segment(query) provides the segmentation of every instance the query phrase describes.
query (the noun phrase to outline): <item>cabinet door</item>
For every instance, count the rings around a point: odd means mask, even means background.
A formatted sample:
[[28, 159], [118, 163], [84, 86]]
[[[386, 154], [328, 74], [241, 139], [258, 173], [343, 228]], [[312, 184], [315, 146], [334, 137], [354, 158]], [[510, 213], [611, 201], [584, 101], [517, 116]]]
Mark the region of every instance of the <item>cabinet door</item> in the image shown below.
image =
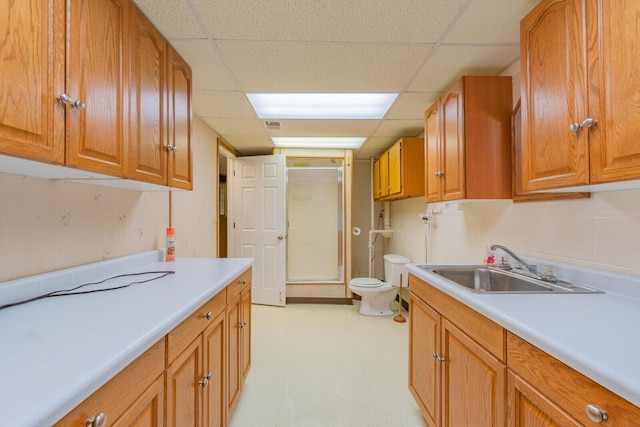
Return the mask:
[[401, 157], [402, 143], [399, 141], [390, 147], [388, 151], [388, 157], [389, 167], [388, 171], [389, 177], [389, 195], [394, 195], [400, 193], [402, 189], [401, 170]]
[[508, 425], [511, 427], [538, 427], [542, 426], [551, 427], [577, 427], [582, 425], [575, 420], [532, 386], [509, 370], [508, 377]]
[[167, 45], [165, 39], [137, 8], [132, 7], [130, 39], [130, 67], [129, 110], [130, 178], [162, 185], [167, 185], [167, 151], [166, 147], [168, 134], [166, 117]]
[[378, 200], [381, 196], [381, 192], [380, 169], [380, 161], [379, 159], [374, 161], [373, 168], [373, 196], [374, 200]]
[[389, 152], [385, 151], [380, 157], [379, 161], [380, 163], [380, 179], [381, 193], [381, 197], [385, 197], [389, 195]]
[[192, 77], [190, 68], [171, 46], [168, 46], [168, 91], [169, 103], [168, 107], [169, 119], [169, 144], [174, 148], [168, 157], [168, 185], [173, 187], [192, 190], [192, 160], [190, 143], [192, 120], [192, 104], [191, 100], [192, 86]]
[[425, 125], [424, 123], [425, 134], [425, 203], [441, 201], [442, 180], [441, 175], [442, 169], [441, 142], [439, 112], [439, 100], [425, 112]]
[[66, 86], [67, 92], [72, 98], [82, 100], [87, 106], [81, 111], [68, 105], [66, 117], [66, 165], [116, 176], [127, 176], [127, 136], [124, 130], [128, 115], [127, 107], [128, 63], [128, 0], [69, 0], [67, 36], [68, 40]]
[[239, 356], [240, 358], [241, 334], [241, 313], [240, 296], [236, 296], [227, 306], [226, 316], [227, 336], [227, 376], [226, 405], [227, 419], [228, 419], [236, 402], [239, 393], [241, 381], [240, 365]]
[[156, 379], [152, 385], [138, 398], [120, 418], [110, 425], [113, 427], [160, 427], [164, 426], [164, 374]]
[[581, 123], [588, 115], [587, 84], [587, 44], [586, 23], [584, 19], [586, 0], [544, 0], [521, 21], [521, 70], [522, 114], [522, 170], [525, 190], [529, 191], [589, 183], [589, 151], [588, 143], [589, 128], [574, 133], [570, 132], [570, 125], [575, 122]]
[[464, 149], [464, 124], [463, 93], [462, 80], [460, 80], [446, 92], [442, 99], [440, 113], [442, 117], [441, 149], [442, 163], [443, 167], [441, 176], [442, 182], [442, 200], [455, 200], [465, 198], [465, 170], [464, 166], [465, 162]]
[[203, 378], [201, 336], [197, 337], [169, 366], [167, 370], [167, 423], [171, 426], [200, 426], [202, 422], [201, 397], [201, 389], [200, 382]]
[[251, 287], [251, 283], [249, 283], [241, 295], [241, 317], [242, 321], [241, 332], [241, 348], [239, 362], [240, 360], [241, 376], [241, 385], [243, 384], [249, 372], [251, 364]]
[[56, 96], [64, 91], [64, 36], [65, 6], [63, 0], [20, 0], [4, 4], [0, 25], [4, 36], [0, 45], [0, 60], [2, 70], [0, 77], [0, 153], [46, 162], [60, 164], [64, 163], [64, 107], [56, 103]]
[[442, 319], [442, 342], [441, 355], [444, 360], [442, 364], [442, 380], [443, 384], [442, 409], [442, 425], [454, 427], [458, 426], [495, 427], [505, 426], [506, 408], [505, 404], [506, 384], [506, 365], [499, 360], [461, 331], [446, 319]]
[[440, 425], [440, 390], [441, 386], [440, 377], [440, 367], [433, 355], [439, 353], [441, 316], [412, 293], [410, 293], [409, 300], [410, 305], [409, 316], [409, 388], [429, 425], [435, 427]]
[[226, 419], [224, 395], [225, 384], [225, 346], [224, 346], [226, 331], [225, 315], [223, 313], [213, 320], [210, 326], [203, 333], [205, 372], [211, 375], [208, 384], [204, 389], [203, 408], [204, 426], [213, 427], [221, 427], [225, 425]]
[[638, 58], [637, 53], [640, 48], [640, 29], [636, 18], [640, 15], [640, 1], [613, 1], [593, 0], [588, 3], [589, 29], [590, 34], [597, 32], [595, 39], [599, 41], [589, 52], [589, 116], [598, 120], [597, 126], [584, 130], [589, 136], [591, 168], [591, 183], [597, 183], [640, 178], [640, 105], [637, 98], [640, 91], [640, 79], [630, 77], [638, 73]]

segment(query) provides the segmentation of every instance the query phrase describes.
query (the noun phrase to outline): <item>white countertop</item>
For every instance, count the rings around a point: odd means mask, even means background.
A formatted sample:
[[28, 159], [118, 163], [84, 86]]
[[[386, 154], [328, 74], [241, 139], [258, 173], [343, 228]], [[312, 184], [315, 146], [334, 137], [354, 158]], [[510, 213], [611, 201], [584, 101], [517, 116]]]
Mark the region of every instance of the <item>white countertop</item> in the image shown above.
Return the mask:
[[[601, 294], [491, 294], [473, 293], [438, 276], [421, 269], [415, 264], [408, 264], [407, 268], [411, 273], [468, 306], [634, 404], [640, 406], [640, 316], [640, 279], [627, 276], [599, 272], [589, 275], [582, 269], [574, 271], [572, 277], [558, 275], [558, 277], [605, 291]], [[556, 267], [556, 271], [566, 272], [562, 267]]]
[[[176, 272], [161, 279], [114, 291], [83, 295], [50, 298], [0, 310], [0, 426], [38, 426], [51, 425], [71, 410], [156, 342], [241, 273], [252, 265], [253, 259], [179, 259], [173, 262], [159, 261], [162, 251], [155, 251], [8, 282], [0, 283], [0, 305], [24, 298], [25, 294], [34, 295], [45, 290], [59, 289], [124, 273], [170, 270]], [[142, 277], [129, 277], [94, 287], [104, 287], [129, 283]], [[151, 274], [142, 278], [155, 277]]]

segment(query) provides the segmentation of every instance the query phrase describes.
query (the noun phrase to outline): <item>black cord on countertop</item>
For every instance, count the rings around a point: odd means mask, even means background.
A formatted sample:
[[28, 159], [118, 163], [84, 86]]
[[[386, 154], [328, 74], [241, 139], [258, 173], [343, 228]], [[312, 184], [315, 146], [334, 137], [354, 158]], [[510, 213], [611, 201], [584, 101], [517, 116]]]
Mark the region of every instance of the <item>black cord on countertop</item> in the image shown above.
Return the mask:
[[[142, 284], [160, 279], [176, 272], [174, 271], [146, 271], [148, 272], [130, 273], [117, 275], [106, 278], [100, 281], [85, 283], [69, 289], [63, 290], [58, 290], [24, 300], [3, 305], [0, 306], [0, 310], [11, 307], [47, 298], [74, 295], [88, 294], [93, 293], [111, 291], [126, 288], [136, 284]], [[119, 279], [117, 278], [140, 276], [150, 274], [159, 274], [159, 276], [153, 277], [145, 280], [135, 281], [124, 285], [107, 288], [73, 292], [87, 286], [101, 284], [111, 280]]]

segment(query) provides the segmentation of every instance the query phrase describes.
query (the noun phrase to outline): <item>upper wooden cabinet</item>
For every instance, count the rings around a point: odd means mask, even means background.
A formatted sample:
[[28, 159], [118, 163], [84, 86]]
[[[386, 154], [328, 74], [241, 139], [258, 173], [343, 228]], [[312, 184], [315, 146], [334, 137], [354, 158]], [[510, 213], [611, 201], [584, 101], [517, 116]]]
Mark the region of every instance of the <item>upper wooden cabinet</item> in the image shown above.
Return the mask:
[[66, 166], [85, 171], [188, 189], [192, 189], [190, 137], [192, 113], [191, 108], [191, 72], [187, 64], [169, 47], [164, 39], [129, 0], [26, 0], [10, 4], [6, 13], [8, 29], [12, 35], [0, 47], [0, 54], [3, 58], [3, 71], [0, 76], [0, 107], [3, 112], [0, 122], [0, 154]]
[[464, 199], [498, 199], [511, 198], [511, 132], [512, 90], [511, 77], [501, 76], [465, 76], [458, 81], [437, 101], [425, 113], [425, 134], [424, 139], [425, 151], [425, 202], [431, 202]]
[[382, 154], [374, 164], [374, 200], [379, 201], [388, 201], [420, 196], [424, 196], [424, 144], [422, 138], [401, 138]]
[[640, 31], [635, 20], [640, 12], [640, 3], [594, 0], [544, 0], [521, 21], [522, 132], [523, 146], [521, 157], [524, 190], [536, 190], [602, 183], [640, 178], [640, 125], [637, 118], [640, 114], [640, 104], [632, 101], [640, 89], [640, 81], [631, 77], [637, 72], [637, 59], [635, 53], [640, 47]]
[[187, 64], [166, 41], [149, 20], [139, 11], [132, 7], [130, 93], [129, 105], [130, 113], [130, 165], [129, 176], [133, 179], [190, 190], [192, 186], [192, 173], [190, 139], [191, 125], [191, 71]]
[[128, 0], [69, 1], [66, 21], [64, 0], [28, 0], [9, 4], [6, 15], [11, 36], [2, 43], [0, 50], [3, 60], [3, 71], [0, 77], [0, 102], [3, 113], [0, 126], [0, 153], [117, 176], [125, 176], [127, 139], [123, 130], [126, 117], [127, 65], [127, 46]]

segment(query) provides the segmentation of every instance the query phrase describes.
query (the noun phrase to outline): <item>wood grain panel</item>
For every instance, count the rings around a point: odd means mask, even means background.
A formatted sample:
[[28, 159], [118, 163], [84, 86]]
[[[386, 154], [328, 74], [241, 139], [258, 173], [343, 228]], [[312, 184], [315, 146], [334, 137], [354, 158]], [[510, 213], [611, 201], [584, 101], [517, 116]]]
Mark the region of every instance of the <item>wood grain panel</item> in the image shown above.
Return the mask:
[[164, 375], [160, 375], [152, 384], [129, 408], [120, 418], [110, 425], [113, 427], [160, 427], [164, 426], [164, 390], [165, 386]]
[[640, 47], [640, 1], [623, 1], [589, 0], [587, 4], [588, 19], [587, 23], [589, 46], [589, 115], [598, 120], [598, 126], [588, 129], [590, 141], [591, 183], [597, 183], [640, 178], [640, 125], [638, 121], [640, 114], [640, 80], [634, 77], [638, 71], [638, 51]]
[[588, 425], [593, 424], [587, 416], [585, 410], [586, 405], [592, 404], [605, 409], [609, 415], [609, 419], [601, 425], [618, 427], [637, 426], [640, 419], [640, 409], [632, 404], [561, 362], [515, 335], [508, 332], [508, 365], [511, 370], [539, 391], [564, 411], [581, 423]]
[[130, 56], [129, 124], [130, 166], [129, 177], [134, 179], [163, 185], [167, 185], [167, 152], [165, 148], [168, 136], [166, 103], [167, 61], [167, 45], [165, 39], [151, 23], [137, 8], [131, 7]]
[[202, 388], [198, 383], [203, 379], [202, 354], [202, 348], [201, 337], [199, 336], [168, 366], [166, 383], [167, 393], [167, 424], [171, 426], [197, 427], [202, 425], [202, 403], [201, 398]]
[[56, 164], [64, 164], [64, 121], [65, 107], [56, 103], [56, 96], [64, 91], [64, 0], [23, 0], [11, 2], [5, 6], [0, 21], [0, 26], [5, 36], [0, 44], [0, 61], [2, 68], [0, 75], [0, 153]]
[[87, 107], [81, 111], [67, 106], [66, 127], [66, 165], [116, 176], [126, 176], [128, 171], [128, 136], [124, 130], [128, 111], [128, 24], [129, 0], [70, 0], [69, 13], [66, 87], [71, 98], [83, 100]]
[[522, 163], [524, 180], [524, 189], [529, 191], [589, 183], [588, 132], [571, 133], [568, 128], [572, 122], [581, 122], [588, 116], [586, 61], [586, 29], [584, 20], [586, 0], [544, 0], [521, 21], [521, 80], [523, 127]]
[[441, 201], [442, 195], [442, 178], [436, 174], [440, 171], [444, 169], [441, 161], [440, 144], [441, 137], [440, 132], [440, 115], [438, 114], [440, 109], [440, 102], [438, 99], [429, 109], [425, 111], [424, 128], [425, 172], [425, 203]]
[[397, 194], [401, 192], [402, 188], [401, 163], [401, 153], [402, 145], [400, 141], [394, 144], [388, 149], [389, 163], [389, 195], [392, 196]]
[[440, 366], [432, 355], [440, 353], [440, 334], [441, 316], [412, 292], [410, 292], [409, 299], [409, 388], [425, 419], [430, 427], [440, 426], [441, 384], [440, 375], [441, 371]]
[[193, 181], [192, 174], [191, 134], [192, 126], [192, 103], [191, 99], [192, 89], [192, 73], [188, 65], [170, 45], [168, 51], [168, 91], [169, 103], [168, 107], [169, 121], [169, 144], [176, 148], [175, 152], [169, 153], [168, 160], [168, 184], [173, 187], [191, 190]]
[[[454, 426], [495, 427], [505, 426], [506, 416], [506, 365], [496, 358], [445, 318], [442, 322], [442, 333], [441, 356], [445, 359], [442, 363], [442, 379], [444, 386], [444, 394], [442, 400], [442, 425]], [[452, 318], [458, 320], [454, 315]]]
[[463, 84], [461, 79], [445, 93], [441, 99], [441, 108], [440, 113], [442, 117], [441, 150], [442, 161], [444, 175], [441, 177], [442, 181], [442, 200], [455, 200], [465, 198], [465, 150], [464, 152], [465, 140], [464, 123], [465, 117], [464, 115]]
[[226, 365], [225, 350], [226, 330], [225, 315], [222, 313], [208, 326], [203, 335], [203, 342], [204, 346], [203, 351], [205, 370], [207, 374], [211, 373], [211, 379], [207, 387], [204, 388], [203, 409], [204, 425], [210, 427], [221, 427], [225, 425], [226, 419], [224, 392], [226, 385]]

